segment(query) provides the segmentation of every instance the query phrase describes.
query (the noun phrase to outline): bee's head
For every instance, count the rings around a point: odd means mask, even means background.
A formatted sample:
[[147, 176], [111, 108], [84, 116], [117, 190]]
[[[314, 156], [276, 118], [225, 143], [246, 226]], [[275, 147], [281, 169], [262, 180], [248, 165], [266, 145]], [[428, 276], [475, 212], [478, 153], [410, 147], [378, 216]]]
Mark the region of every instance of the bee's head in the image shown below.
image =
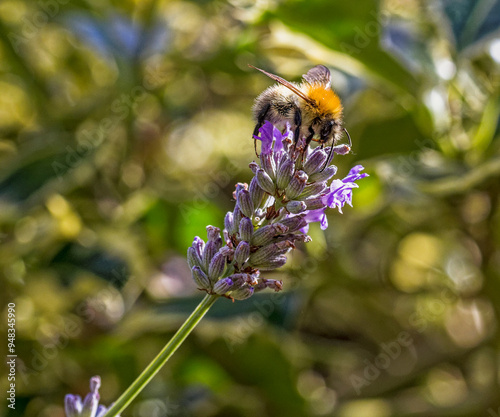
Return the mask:
[[331, 141], [331, 139], [333, 144], [338, 137], [342, 128], [341, 123], [337, 120], [333, 118], [325, 118], [319, 122], [316, 131], [319, 136], [319, 143], [326, 143]]

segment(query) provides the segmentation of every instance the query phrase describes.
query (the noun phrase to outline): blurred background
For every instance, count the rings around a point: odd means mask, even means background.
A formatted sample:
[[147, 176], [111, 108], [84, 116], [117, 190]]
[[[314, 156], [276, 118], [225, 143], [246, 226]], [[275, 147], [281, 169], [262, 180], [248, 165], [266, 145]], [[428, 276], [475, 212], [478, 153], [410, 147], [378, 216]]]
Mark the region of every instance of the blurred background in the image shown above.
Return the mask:
[[[327, 232], [311, 227], [312, 242], [293, 251], [286, 267], [267, 277], [284, 280], [285, 292], [260, 294], [242, 302], [218, 301], [205, 319], [138, 399], [124, 412], [123, 416], [278, 417], [500, 416], [500, 210], [499, 94], [500, 88], [500, 0], [392, 0], [380, 1], [274, 0], [134, 1], [3, 0], [0, 5], [0, 250], [2, 334], [7, 334], [7, 303], [16, 303], [17, 409], [8, 409], [3, 394], [0, 415], [35, 417], [64, 417], [63, 400], [66, 393], [86, 395], [90, 376], [102, 376], [102, 403], [111, 404], [154, 357], [202, 297], [191, 278], [184, 256], [195, 234], [205, 238], [206, 224], [222, 227], [224, 214], [233, 207], [234, 183], [250, 181], [253, 152], [251, 108], [254, 98], [273, 82], [247, 65], [252, 64], [294, 81], [315, 64], [324, 64], [332, 70], [333, 85], [345, 105], [345, 124], [353, 140], [353, 154], [335, 159], [341, 178], [358, 162], [370, 173], [355, 192], [353, 209], [346, 207], [343, 216], [331, 210]], [[7, 377], [1, 377], [0, 389], [7, 390]], [[0, 352], [6, 356], [7, 341], [0, 343]]]

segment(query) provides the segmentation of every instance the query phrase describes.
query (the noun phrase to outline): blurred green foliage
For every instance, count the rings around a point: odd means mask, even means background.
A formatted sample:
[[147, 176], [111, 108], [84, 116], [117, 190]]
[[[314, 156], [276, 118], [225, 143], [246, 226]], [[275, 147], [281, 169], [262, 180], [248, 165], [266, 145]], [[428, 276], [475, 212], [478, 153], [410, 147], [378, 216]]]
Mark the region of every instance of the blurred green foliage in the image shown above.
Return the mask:
[[89, 377], [98, 373], [103, 378], [102, 403], [110, 404], [152, 359], [202, 297], [192, 281], [184, 258], [188, 244], [210, 224], [221, 227], [224, 213], [231, 208], [234, 183], [251, 178], [247, 165], [253, 158], [251, 101], [271, 82], [247, 66], [248, 62], [295, 81], [314, 64], [325, 64], [332, 70], [334, 86], [345, 104], [345, 123], [353, 139], [354, 154], [336, 159], [341, 175], [357, 162], [365, 165], [370, 175], [355, 192], [353, 209], [331, 214], [327, 232], [312, 228], [313, 241], [291, 253], [289, 266], [272, 275], [285, 281], [284, 293], [259, 295], [243, 302], [218, 301], [204, 321], [124, 416], [372, 416], [500, 416], [500, 238], [499, 183], [500, 0], [389, 0], [329, 1], [325, 0], [131, 1], [4, 0], [0, 5], [0, 267], [3, 283], [1, 328], [6, 330], [6, 303], [16, 303], [17, 403], [10, 416], [62, 417], [64, 393], [87, 393]]

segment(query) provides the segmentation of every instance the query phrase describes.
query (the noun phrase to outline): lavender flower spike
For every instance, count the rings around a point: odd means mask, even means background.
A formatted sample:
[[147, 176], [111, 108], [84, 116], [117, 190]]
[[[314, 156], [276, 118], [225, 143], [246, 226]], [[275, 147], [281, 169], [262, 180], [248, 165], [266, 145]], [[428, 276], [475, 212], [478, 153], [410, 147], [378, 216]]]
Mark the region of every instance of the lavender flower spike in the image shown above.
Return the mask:
[[87, 395], [83, 401], [80, 396], [69, 394], [65, 396], [65, 411], [66, 417], [103, 417], [107, 410], [103, 405], [99, 405], [99, 400], [100, 398], [98, 390], [101, 384], [100, 376], [93, 376], [90, 381], [90, 388], [91, 392]]
[[[294, 147], [292, 140], [293, 135], [288, 125], [283, 133], [267, 120], [255, 138], [261, 141], [260, 165], [254, 162], [249, 165], [254, 175], [249, 185], [238, 183], [234, 195], [236, 202], [235, 209], [225, 216], [223, 236], [225, 243], [221, 241], [218, 227], [207, 226], [208, 240], [206, 246], [198, 236], [188, 251], [188, 262], [193, 271], [193, 277], [201, 290], [233, 299], [241, 300], [267, 288], [277, 291], [282, 290], [283, 282], [260, 277], [261, 271], [269, 271], [283, 266], [287, 262], [286, 254], [297, 241], [307, 242], [312, 239], [306, 234], [310, 223], [318, 221], [323, 230], [328, 227], [326, 212], [327, 208], [337, 208], [341, 214], [345, 204], [352, 205], [352, 190], [358, 187], [356, 181], [367, 176], [360, 165], [353, 167], [345, 178], [331, 180], [338, 170], [334, 165], [323, 167], [331, 148], [304, 150], [305, 142], [303, 137]], [[345, 154], [343, 144], [333, 147], [333, 153], [340, 155]]]

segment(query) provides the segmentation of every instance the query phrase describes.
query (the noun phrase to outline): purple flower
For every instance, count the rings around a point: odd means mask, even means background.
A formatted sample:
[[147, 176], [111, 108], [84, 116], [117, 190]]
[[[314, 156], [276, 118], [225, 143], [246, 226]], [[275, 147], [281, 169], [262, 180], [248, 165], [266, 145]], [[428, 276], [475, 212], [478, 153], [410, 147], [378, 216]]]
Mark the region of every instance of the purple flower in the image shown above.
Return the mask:
[[333, 180], [330, 186], [330, 192], [325, 195], [323, 199], [324, 203], [330, 208], [335, 208], [336, 206], [341, 214], [342, 212], [342, 208], [346, 203], [352, 207], [352, 189], [360, 187], [353, 182], [369, 175], [365, 173], [361, 174], [359, 173], [365, 168], [360, 165], [357, 165], [351, 169], [348, 175], [344, 179], [340, 180], [337, 179]]
[[259, 131], [261, 136], [254, 136], [254, 139], [261, 141], [261, 153], [265, 155], [268, 154], [274, 154], [276, 160], [284, 151], [284, 146], [283, 141], [291, 141], [292, 133], [288, 123], [284, 133], [281, 133], [273, 124], [266, 120], [264, 124]]
[[90, 379], [90, 393], [86, 395], [83, 401], [79, 395], [67, 394], [65, 398], [65, 409], [66, 417], [103, 417], [107, 410], [103, 405], [99, 405], [100, 396], [98, 391], [101, 384], [100, 376], [95, 376]]
[[223, 235], [225, 246], [221, 241], [218, 228], [207, 226], [208, 240], [207, 245], [197, 237], [188, 251], [188, 262], [193, 274], [193, 278], [201, 290], [235, 299], [244, 299], [261, 290], [268, 288], [277, 291], [282, 290], [282, 282], [266, 279], [260, 275], [262, 271], [269, 271], [283, 266], [287, 260], [286, 253], [291, 250], [298, 241], [307, 242], [311, 240], [307, 235], [309, 223], [318, 222], [323, 231], [329, 226], [325, 209], [337, 207], [341, 213], [345, 204], [352, 205], [352, 190], [359, 186], [354, 182], [368, 175], [360, 173], [364, 168], [360, 165], [353, 167], [344, 179], [332, 179], [337, 170], [335, 166], [324, 166], [330, 151], [340, 155], [346, 154], [347, 145], [337, 145], [332, 148], [304, 150], [305, 142], [303, 137], [294, 147], [290, 127], [286, 126], [283, 133], [267, 120], [260, 130], [260, 136], [253, 137], [261, 142], [260, 165], [254, 162], [250, 164], [254, 177], [249, 185], [238, 183], [233, 196], [236, 201], [234, 210], [225, 215]]
[[308, 211], [305, 217], [305, 219], [308, 223], [305, 227], [301, 229], [302, 233], [307, 233], [309, 229], [309, 223], [318, 222], [320, 222], [320, 226], [321, 230], [326, 230], [328, 227], [328, 221], [326, 215], [326, 208], [320, 208], [322, 209], [310, 210]]
[[274, 139], [279, 137], [281, 134], [278, 129], [273, 126], [270, 122], [266, 121], [259, 131], [261, 136], [254, 136], [254, 140], [261, 140], [261, 154], [271, 154], [273, 149], [272, 147]]

